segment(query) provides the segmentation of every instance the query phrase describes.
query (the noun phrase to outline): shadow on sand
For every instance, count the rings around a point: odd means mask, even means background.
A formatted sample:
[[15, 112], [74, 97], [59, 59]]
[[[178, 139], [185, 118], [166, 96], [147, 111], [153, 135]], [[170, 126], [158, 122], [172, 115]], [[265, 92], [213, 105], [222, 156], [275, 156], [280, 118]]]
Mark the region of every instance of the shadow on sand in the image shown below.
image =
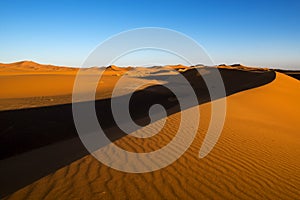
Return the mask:
[[[81, 142], [77, 134], [72, 115], [72, 104], [53, 106], [0, 112], [0, 174], [0, 197], [4, 197], [33, 182], [89, 154]], [[146, 125], [151, 122], [148, 114], [149, 108], [154, 104], [159, 104], [165, 107], [168, 115], [181, 111], [177, 100], [169, 101], [174, 98], [174, 94], [166, 87], [157, 85], [148, 87], [140, 91], [135, 92], [131, 98], [129, 107], [132, 118], [139, 125]], [[224, 82], [226, 92], [226, 96], [242, 91], [264, 85], [274, 80], [276, 75], [274, 71], [248, 71], [228, 69], [219, 69]], [[95, 101], [96, 112], [101, 126], [104, 130], [109, 129], [114, 129], [107, 135], [112, 142], [126, 135], [128, 135], [119, 129], [114, 120], [110, 109], [111, 99], [105, 99]], [[206, 85], [203, 79], [194, 68], [182, 73], [193, 87], [198, 99], [198, 104], [202, 104], [211, 101]], [[167, 80], [169, 76], [144, 77], [150, 79], [158, 79]], [[214, 68], [205, 68], [206, 71], [218, 70]], [[220, 96], [215, 99], [225, 97]], [[85, 103], [79, 103], [84, 106]], [[209, 73], [204, 76], [209, 76]]]

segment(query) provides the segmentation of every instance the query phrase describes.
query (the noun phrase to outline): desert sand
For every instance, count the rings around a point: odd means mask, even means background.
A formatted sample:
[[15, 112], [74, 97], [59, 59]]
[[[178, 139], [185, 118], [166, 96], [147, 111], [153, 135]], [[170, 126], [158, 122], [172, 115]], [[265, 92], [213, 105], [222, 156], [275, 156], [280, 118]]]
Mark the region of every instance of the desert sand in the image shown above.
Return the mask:
[[[0, 100], [1, 109], [0, 118], [3, 122], [1, 126], [1, 158], [0, 162], [1, 184], [0, 194], [5, 199], [298, 199], [300, 195], [300, 137], [299, 133], [300, 127], [300, 83], [297, 79], [273, 70], [249, 68], [242, 66], [219, 66], [227, 93], [227, 111], [225, 124], [219, 140], [211, 152], [205, 158], [199, 159], [199, 151], [210, 121], [211, 105], [202, 82], [193, 69], [180, 66], [172, 67], [182, 71], [183, 75], [192, 83], [199, 100], [199, 105], [191, 105], [191, 108], [197, 107], [202, 112], [196, 137], [188, 150], [174, 163], [160, 170], [148, 173], [136, 174], [121, 172], [105, 166], [88, 154], [79, 140], [73, 125], [70, 105], [72, 86], [77, 69], [64, 68], [34, 64], [36, 70], [27, 67], [33, 65], [27, 62], [24, 66], [12, 68], [6, 65], [1, 65], [0, 80], [1, 93]], [[113, 66], [106, 68], [87, 68], [93, 76], [93, 70], [106, 70], [105, 75], [98, 85], [96, 109], [103, 109], [106, 120], [102, 123], [107, 129], [111, 129], [112, 139], [118, 146], [133, 152], [148, 152], [161, 148], [171, 140], [177, 130], [181, 115], [174, 102], [166, 100], [172, 96], [155, 84], [168, 84], [168, 79], [163, 77], [174, 75], [169, 66], [145, 69], [141, 68], [120, 68]], [[146, 116], [147, 107], [157, 100], [169, 110], [166, 126], [157, 135], [146, 139], [140, 139], [120, 134], [111, 121], [110, 111], [105, 111], [112, 88], [121, 76], [127, 76], [126, 81], [148, 83], [147, 88], [141, 88], [133, 102], [136, 107], [133, 118], [140, 119]], [[211, 68], [203, 67], [202, 71], [209, 75]], [[124, 85], [124, 95], [131, 84]], [[152, 76], [150, 81], [143, 78]], [[149, 94], [154, 98], [147, 98]]]
[[[9, 64], [0, 64], [0, 110], [8, 110], [35, 107], [54, 105], [69, 103], [72, 101], [72, 94], [74, 82], [79, 68], [60, 67], [49, 65], [44, 65], [29, 61], [20, 62]], [[121, 76], [128, 72], [128, 77], [130, 83], [135, 82], [149, 84], [147, 85], [162, 83], [155, 80], [151, 82], [140, 79], [138, 77], [153, 73], [157, 75], [163, 75], [166, 67], [168, 74], [172, 73], [167, 66], [163, 67], [148, 69], [139, 67], [129, 71], [132, 68], [120, 68], [116, 66], [110, 66], [106, 68], [102, 67], [93, 67], [85, 69], [86, 79], [88, 80], [90, 76], [94, 76], [99, 72], [105, 71], [102, 78], [97, 84], [98, 84], [96, 99], [104, 99], [110, 97], [114, 85]], [[126, 84], [123, 88], [127, 88]]]

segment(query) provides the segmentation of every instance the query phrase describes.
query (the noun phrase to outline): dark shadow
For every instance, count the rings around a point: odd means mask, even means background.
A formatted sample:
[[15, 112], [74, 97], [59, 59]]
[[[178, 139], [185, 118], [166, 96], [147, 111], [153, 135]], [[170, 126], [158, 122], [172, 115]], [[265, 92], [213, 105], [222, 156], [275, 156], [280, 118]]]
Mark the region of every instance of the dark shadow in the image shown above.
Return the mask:
[[[33, 182], [59, 169], [88, 154], [77, 134], [72, 115], [72, 104], [53, 106], [0, 112], [0, 174], [1, 179], [0, 186], [0, 197], [4, 197]], [[180, 111], [179, 105], [173, 93], [163, 85], [151, 86], [136, 92], [132, 95], [129, 107], [132, 118], [139, 125], [146, 125], [151, 122], [148, 114], [149, 108], [154, 104], [159, 104], [165, 107], [168, 116]], [[249, 71], [226, 69], [219, 69], [224, 82], [226, 92], [226, 96], [242, 91], [264, 85], [274, 80], [276, 75], [274, 71]], [[107, 136], [113, 141], [127, 135], [119, 129], [114, 120], [110, 109], [111, 99], [105, 99], [94, 102], [101, 127], [105, 130], [110, 130]], [[191, 69], [181, 74], [187, 79], [197, 95], [198, 101], [197, 105], [214, 100], [210, 98], [205, 82], [195, 69]], [[151, 78], [168, 80], [169, 76], [145, 77], [151, 80]], [[205, 68], [205, 70], [211, 72], [218, 69], [212, 68]], [[79, 104], [84, 108], [88, 103], [84, 102]], [[209, 73], [203, 76], [211, 76]], [[219, 96], [215, 99], [225, 97]], [[188, 105], [191, 107], [196, 105]]]

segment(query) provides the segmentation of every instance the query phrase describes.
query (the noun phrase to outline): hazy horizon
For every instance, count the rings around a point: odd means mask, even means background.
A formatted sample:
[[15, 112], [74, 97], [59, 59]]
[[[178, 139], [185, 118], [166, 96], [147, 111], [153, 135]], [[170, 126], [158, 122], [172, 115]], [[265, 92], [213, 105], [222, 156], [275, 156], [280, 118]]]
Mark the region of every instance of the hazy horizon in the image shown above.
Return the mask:
[[[132, 65], [124, 65], [112, 64], [112, 65], [123, 68], [130, 67], [147, 67], [145, 68], [152, 67], [157, 67], [172, 66], [180, 65], [187, 66], [195, 66], [199, 65], [200, 66], [202, 65], [207, 67], [211, 67], [223, 65], [229, 66], [239, 64], [243, 66], [257, 68], [255, 67], [261, 68], [280, 69], [286, 70], [284, 69], [291, 70], [296, 70], [298, 69], [293, 69], [270, 67], [258, 66], [254, 66], [246, 65], [243, 63], [215, 63], [215, 65], [206, 65], [201, 63], [197, 63], [192, 65], [187, 65], [180, 63], [172, 63], [170, 64], [157, 64], [149, 65], [151, 64]], [[58, 64], [46, 63], [42, 63], [32, 60], [21, 60], [23, 61], [7, 62], [0, 62], [0, 64], [11, 64], [21, 62], [33, 62], [42, 65], [52, 65], [58, 67], [80, 68], [90, 68], [97, 67], [99, 68], [108, 67], [110, 66], [105, 66], [99, 65], [86, 67], [78, 66], [70, 66]]]

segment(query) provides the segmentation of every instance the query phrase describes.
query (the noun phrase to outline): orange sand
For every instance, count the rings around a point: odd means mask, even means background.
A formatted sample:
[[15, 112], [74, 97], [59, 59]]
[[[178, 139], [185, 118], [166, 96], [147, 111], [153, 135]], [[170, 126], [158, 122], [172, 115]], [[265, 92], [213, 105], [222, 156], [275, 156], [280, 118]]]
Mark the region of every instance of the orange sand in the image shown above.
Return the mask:
[[[158, 171], [141, 174], [133, 174], [116, 171], [100, 163], [90, 155], [86, 156], [23, 188], [5, 199], [298, 199], [300, 195], [300, 139], [299, 135], [300, 125], [300, 107], [299, 103], [300, 95], [300, 82], [283, 74], [277, 73], [274, 81], [264, 86], [234, 94], [234, 95], [227, 97], [227, 115], [224, 129], [218, 142], [210, 154], [202, 160], [198, 158], [199, 149], [208, 126], [210, 113], [210, 102], [199, 106], [201, 113], [201, 121], [197, 136], [188, 151], [179, 159], [171, 165]], [[159, 146], [164, 145], [176, 131], [177, 125], [180, 119], [180, 112], [168, 117], [168, 122], [160, 135], [146, 142], [139, 143], [130, 137], [125, 137], [115, 142], [120, 146], [133, 151], [145, 151], [155, 149]]]

